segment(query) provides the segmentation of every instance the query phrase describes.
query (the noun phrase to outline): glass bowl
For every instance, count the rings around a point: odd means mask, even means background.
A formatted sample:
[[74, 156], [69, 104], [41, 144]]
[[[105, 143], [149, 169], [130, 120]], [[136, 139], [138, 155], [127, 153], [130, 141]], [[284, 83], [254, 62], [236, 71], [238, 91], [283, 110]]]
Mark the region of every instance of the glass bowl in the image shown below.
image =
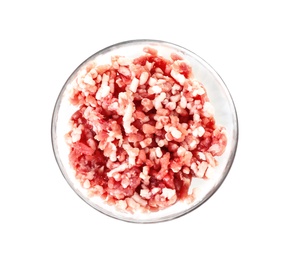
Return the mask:
[[[142, 39], [121, 42], [103, 49], [92, 55], [79, 65], [66, 81], [59, 94], [53, 111], [51, 133], [53, 151], [58, 165], [65, 179], [78, 196], [93, 208], [110, 217], [124, 221], [136, 223], [154, 223], [176, 219], [196, 209], [209, 199], [218, 189], [226, 178], [234, 160], [238, 141], [238, 121], [234, 102], [224, 82], [214, 69], [200, 57], [187, 49], [172, 43], [163, 41]], [[144, 79], [147, 74], [141, 79], [137, 72], [130, 70], [137, 79], [134, 83], [126, 81], [124, 88], [129, 90], [119, 90], [126, 94], [114, 94], [118, 103], [110, 107], [122, 106], [126, 97], [125, 110], [121, 115], [100, 108], [104, 113], [103, 120], [113, 118], [119, 126], [123, 135], [115, 142], [109, 130], [104, 130], [103, 123], [90, 131], [97, 131], [92, 137], [92, 142], [79, 146], [81, 150], [77, 151], [77, 143], [81, 137], [78, 125], [84, 122], [81, 118], [77, 121], [74, 129], [69, 136], [69, 131], [73, 129], [73, 123], [69, 123], [71, 117], [79, 108], [73, 104], [73, 96], [76, 103], [82, 102], [77, 93], [73, 89], [80, 81], [80, 95], [84, 90], [84, 86], [93, 86], [93, 97], [87, 103], [91, 110], [99, 104], [102, 108], [104, 98], [110, 94], [110, 86], [117, 89], [121, 83], [131, 76], [125, 68], [130, 68], [127, 63], [144, 55], [156, 56], [153, 50], [157, 50], [157, 55], [162, 57], [152, 61], [147, 58], [138, 62], [141, 66], [150, 69], [150, 77], [155, 73], [163, 73], [156, 79], [161, 81], [163, 75], [176, 83], [174, 93], [192, 96], [186, 104], [181, 105], [181, 99], [174, 104], [190, 111], [190, 102], [200, 98], [204, 91], [197, 94], [196, 86], [203, 87], [211, 105], [208, 112], [213, 114], [215, 126], [219, 126], [227, 139], [227, 143], [224, 152], [217, 156], [209, 155], [213, 149], [205, 150], [197, 150], [196, 141], [188, 142], [184, 146], [179, 135], [184, 133], [178, 128], [172, 128], [164, 123], [159, 127], [171, 134], [166, 137], [165, 143], [154, 142], [154, 148], [150, 148], [149, 144], [139, 145], [142, 137], [135, 143], [125, 144], [132, 148], [136, 148], [135, 155], [122, 149], [124, 140], [132, 140], [122, 136], [130, 135], [131, 127], [136, 125], [143, 112], [146, 119], [142, 121], [139, 130], [146, 138], [150, 136], [155, 142], [157, 123], [160, 118], [155, 119], [154, 134], [144, 129], [145, 120], [152, 118], [159, 112], [161, 108], [166, 109], [171, 99], [161, 100], [161, 105], [154, 100], [154, 107], [150, 111], [143, 104], [141, 98], [136, 101], [130, 100], [126, 93], [132, 93], [135, 100], [134, 92], [141, 91], [143, 100], [149, 93], [154, 97], [161, 96], [165, 85], [152, 87], [157, 84]], [[189, 120], [199, 122], [205, 117], [206, 98], [195, 104], [203, 104], [201, 117], [192, 112], [176, 113], [176, 107], [164, 111], [173, 111], [174, 115], [179, 115], [179, 122], [189, 134], [196, 136], [200, 143], [206, 141], [205, 132], [213, 134], [214, 130], [206, 130], [209, 125], [205, 125], [197, 131], [189, 130]], [[101, 70], [101, 77], [96, 75], [95, 71], [90, 72], [91, 68], [101, 65], [111, 64], [111, 58], [114, 63], [112, 68], [117, 68], [113, 81], [103, 83], [104, 66], [100, 66]], [[75, 165], [80, 165], [71, 157], [74, 162], [70, 165], [70, 155], [69, 137], [71, 145], [75, 145], [75, 158], [81, 158], [79, 153], [90, 160], [78, 169]], [[162, 62], [172, 59], [178, 65], [177, 73], [173, 73]], [[95, 154], [89, 153], [87, 145], [96, 150], [101, 144], [103, 152], [98, 153], [102, 158], [94, 163]], [[193, 80], [185, 89], [184, 76], [188, 71], [188, 64], [192, 69]], [[170, 160], [169, 164], [160, 160], [168, 152]], [[145, 151], [147, 155], [145, 160], [139, 161], [141, 150]], [[180, 147], [185, 147], [193, 156], [188, 158]], [[138, 116], [131, 124], [129, 113], [134, 117], [139, 108]], [[117, 152], [104, 152], [108, 145]], [[132, 192], [126, 190], [133, 184], [138, 185]], [[118, 185], [125, 193], [114, 191]], [[86, 100], [90, 92], [86, 92], [81, 100]], [[183, 164], [176, 166], [174, 162], [184, 160]], [[203, 160], [207, 170], [200, 170]], [[108, 133], [106, 140], [102, 137], [98, 138], [103, 133]], [[157, 70], [151, 69], [157, 62], [159, 66]], [[81, 168], [91, 166], [81, 174]], [[130, 103], [135, 110], [129, 111], [128, 107]], [[122, 147], [111, 146], [112, 142]], [[122, 180], [129, 177], [127, 184]], [[103, 84], [110, 85], [103, 90]], [[72, 95], [72, 104], [68, 97]], [[102, 120], [101, 116], [93, 120]], [[126, 67], [119, 72], [119, 67]], [[118, 102], [120, 96], [123, 103]], [[102, 176], [97, 178], [99, 171]], [[191, 84], [196, 84], [193, 90]], [[212, 135], [209, 140], [215, 140]], [[106, 195], [104, 189], [109, 190]], [[161, 176], [157, 174], [166, 173]]]

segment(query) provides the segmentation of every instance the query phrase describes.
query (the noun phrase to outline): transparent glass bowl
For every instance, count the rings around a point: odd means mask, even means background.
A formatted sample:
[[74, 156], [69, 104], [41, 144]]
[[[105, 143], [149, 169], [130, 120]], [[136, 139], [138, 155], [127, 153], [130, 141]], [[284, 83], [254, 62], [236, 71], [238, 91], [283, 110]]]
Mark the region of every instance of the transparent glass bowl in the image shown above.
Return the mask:
[[[153, 223], [171, 220], [177, 218], [195, 210], [210, 198], [222, 184], [229, 172], [235, 157], [238, 141], [238, 122], [237, 115], [234, 103], [230, 93], [222, 79], [210, 65], [200, 57], [194, 53], [182, 47], [172, 43], [156, 40], [134, 40], [118, 43], [103, 49], [94, 54], [79, 65], [66, 81], [59, 94], [54, 109], [52, 119], [51, 134], [53, 150], [57, 163], [63, 175], [70, 186], [80, 198], [95, 209], [104, 214], [110, 217], [124, 221], [136, 223]], [[70, 167], [68, 155], [69, 155], [69, 148], [65, 140], [65, 135], [69, 130], [68, 122], [75, 109], [70, 104], [68, 99], [67, 92], [71, 87], [71, 83], [76, 77], [78, 72], [89, 62], [95, 60], [102, 64], [110, 64], [111, 57], [115, 55], [119, 55], [131, 58], [135, 58], [143, 55], [143, 48], [148, 46], [157, 49], [160, 55], [168, 59], [172, 52], [182, 56], [192, 66], [194, 77], [205, 86], [211, 103], [215, 110], [215, 115], [216, 123], [225, 127], [227, 135], [227, 146], [223, 155], [217, 158], [219, 165], [215, 168], [211, 178], [206, 180], [202, 179], [197, 179], [192, 182], [191, 188], [198, 187], [199, 191], [197, 198], [191, 203], [185, 203], [179, 202], [165, 209], [156, 212], [146, 213], [130, 213], [119, 211], [113, 206], [108, 205], [100, 197], [90, 198], [85, 190], [76, 179], [74, 170]]]

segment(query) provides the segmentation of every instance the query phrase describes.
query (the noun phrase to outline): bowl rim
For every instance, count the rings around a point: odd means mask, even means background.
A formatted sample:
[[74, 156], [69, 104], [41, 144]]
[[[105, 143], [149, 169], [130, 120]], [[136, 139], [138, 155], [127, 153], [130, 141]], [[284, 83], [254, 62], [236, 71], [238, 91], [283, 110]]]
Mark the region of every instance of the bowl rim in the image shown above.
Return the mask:
[[[172, 42], [163, 40], [143, 38], [145, 39], [133, 39], [119, 42], [112, 44], [97, 51], [91, 55], [79, 64], [68, 77], [62, 87], [55, 101], [51, 117], [51, 145], [53, 150], [53, 154], [60, 171], [62, 175], [75, 194], [79, 196], [85, 203], [93, 208], [97, 211], [109, 217], [125, 222], [140, 224], [145, 224], [160, 223], [173, 220], [181, 217], [195, 210], [201, 206], [213, 196], [220, 188], [229, 174], [236, 156], [239, 142], [239, 120], [236, 106], [232, 96], [226, 84], [218, 72], [204, 59], [192, 51], [182, 46]], [[71, 183], [70, 179], [68, 177], [62, 162], [59, 156], [58, 145], [56, 141], [56, 125], [59, 109], [62, 101], [62, 97], [66, 89], [67, 85], [75, 75], [87, 62], [92, 60], [99, 55], [122, 46], [127, 46], [133, 44], [156, 44], [161, 45], [182, 51], [194, 58], [199, 60], [213, 75], [220, 80], [228, 96], [228, 102], [231, 104], [233, 113], [233, 120], [235, 124], [233, 127], [233, 135], [232, 148], [230, 155], [227, 159], [227, 163], [223, 171], [223, 175], [214, 187], [203, 198], [200, 202], [190, 207], [186, 210], [158, 218], [159, 219], [137, 219], [119, 216], [117, 216], [111, 212], [97, 205], [77, 191]]]

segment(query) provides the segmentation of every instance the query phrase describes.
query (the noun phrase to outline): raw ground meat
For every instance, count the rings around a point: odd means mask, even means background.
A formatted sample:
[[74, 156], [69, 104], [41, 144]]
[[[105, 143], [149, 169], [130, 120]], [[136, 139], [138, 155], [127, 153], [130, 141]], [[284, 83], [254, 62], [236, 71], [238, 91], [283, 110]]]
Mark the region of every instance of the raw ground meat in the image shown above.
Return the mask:
[[66, 141], [70, 148], [69, 160], [76, 173], [76, 178], [88, 192], [89, 196], [99, 196], [109, 204], [120, 210], [124, 210], [132, 213], [139, 210], [144, 212], [157, 211], [168, 207], [179, 201], [193, 201], [194, 193], [189, 194], [189, 188], [193, 178], [207, 178], [207, 170], [217, 165], [216, 157], [222, 155], [225, 149], [227, 141], [224, 127], [218, 126], [215, 121], [213, 107], [210, 102], [203, 84], [194, 78], [190, 64], [177, 54], [172, 53], [169, 59], [160, 56], [155, 48], [145, 47], [143, 51], [143, 55], [133, 59], [121, 56], [115, 56], [111, 58], [110, 64], [100, 65], [90, 61], [84, 68], [80, 70], [70, 89], [70, 101], [72, 105], [77, 106], [77, 110], [70, 119], [71, 131], [66, 134]]

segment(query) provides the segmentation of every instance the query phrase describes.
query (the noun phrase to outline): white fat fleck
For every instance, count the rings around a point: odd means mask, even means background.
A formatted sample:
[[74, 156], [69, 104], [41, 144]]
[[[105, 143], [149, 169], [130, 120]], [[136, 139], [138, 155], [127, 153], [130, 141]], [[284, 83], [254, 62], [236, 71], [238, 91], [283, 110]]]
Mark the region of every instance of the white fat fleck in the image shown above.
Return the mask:
[[155, 150], [156, 155], [159, 159], [162, 155], [162, 152], [160, 147], [157, 147]]
[[111, 89], [110, 86], [106, 85], [106, 86], [101, 87], [100, 91], [101, 93], [101, 97], [103, 97], [103, 98], [107, 96], [110, 92]]
[[166, 108], [172, 111], [176, 109], [176, 103], [174, 102], [169, 102], [166, 104]]
[[154, 93], [158, 94], [162, 92], [162, 88], [160, 86], [156, 85], [155, 84], [152, 88], [153, 93]]
[[198, 114], [194, 114], [193, 117], [193, 121], [195, 122], [199, 122], [200, 120], [200, 115]]
[[203, 161], [199, 164], [198, 169], [198, 170], [196, 174], [197, 177], [202, 178], [204, 176], [206, 171], [208, 167], [208, 163], [204, 161]]
[[182, 135], [182, 133], [175, 127], [170, 127], [170, 131], [172, 136], [177, 139], [179, 139]]
[[107, 174], [108, 177], [112, 177], [115, 173], [124, 171], [125, 170], [128, 168], [128, 164], [126, 163], [124, 163], [115, 168], [109, 171]]
[[204, 153], [202, 152], [198, 152], [198, 154], [201, 160], [206, 160], [206, 157]]
[[117, 60], [118, 64], [122, 66], [126, 66], [131, 64], [131, 59], [124, 57], [119, 57]]
[[151, 196], [149, 190], [147, 189], [141, 189], [140, 192], [140, 196], [143, 198], [150, 199]]
[[174, 70], [171, 71], [171, 76], [178, 82], [183, 86], [185, 82], [186, 79], [185, 76], [179, 73]]
[[116, 204], [116, 207], [120, 210], [125, 210], [127, 208], [127, 204], [125, 200], [118, 200]]
[[210, 117], [214, 115], [214, 108], [210, 102], [205, 102], [204, 104], [204, 108], [203, 108], [205, 115], [205, 116]]
[[109, 94], [111, 89], [109, 85], [108, 87], [109, 75], [105, 74], [103, 74], [103, 76], [100, 90], [101, 96], [101, 97], [105, 97]]
[[175, 197], [176, 192], [175, 190], [167, 188], [163, 188], [162, 191], [162, 196], [164, 196], [164, 197], [169, 199], [170, 200], [174, 195]]
[[87, 173], [86, 177], [88, 180], [92, 180], [94, 178], [95, 172], [93, 171], [91, 171]]
[[151, 62], [146, 61], [145, 67], [150, 71], [153, 67], [154, 63], [149, 63]]
[[101, 87], [102, 86], [103, 87], [107, 85], [108, 85], [109, 77], [110, 76], [104, 73], [102, 79]]
[[193, 87], [192, 96], [202, 95], [205, 94], [205, 90], [197, 80], [193, 80]]
[[139, 150], [138, 148], [134, 148], [129, 145], [131, 144], [123, 144], [122, 146], [124, 150], [128, 153], [129, 157], [128, 156], [129, 164], [130, 166], [135, 165], [135, 160], [136, 158], [139, 154]]
[[197, 90], [197, 94], [200, 95], [201, 95], [205, 94], [205, 90], [201, 87]]
[[83, 187], [86, 189], [90, 188], [90, 181], [87, 179], [86, 179], [83, 184]]
[[146, 83], [149, 77], [149, 76], [148, 72], [145, 71], [141, 73], [140, 80], [139, 84], [142, 85]]
[[177, 151], [177, 154], [179, 157], [184, 156], [184, 155], [186, 151], [186, 149], [182, 146], [180, 146]]
[[129, 180], [126, 178], [125, 178], [121, 180], [121, 185], [123, 188], [127, 188], [129, 185]]
[[130, 90], [135, 93], [136, 92], [139, 85], [139, 79], [138, 79], [135, 77], [134, 77], [130, 85]]
[[149, 171], [149, 167], [148, 166], [144, 166], [143, 169], [143, 174], [148, 175]]
[[86, 68], [84, 68], [80, 70], [78, 74], [78, 76], [79, 78], [84, 76], [88, 73], [87, 72]]
[[171, 135], [168, 134], [170, 133], [166, 133], [165, 136], [166, 140], [170, 142], [171, 141], [172, 141]]
[[167, 144], [167, 140], [161, 140], [158, 142], [158, 146], [161, 147], [162, 147]]
[[117, 159], [116, 151], [112, 151], [110, 155], [110, 160], [113, 162], [115, 162]]
[[158, 187], [154, 187], [154, 189], [153, 187], [151, 191], [152, 193], [154, 195], [160, 191], [161, 189]]
[[205, 131], [205, 129], [201, 126], [200, 126], [193, 131], [193, 132], [197, 131], [197, 136], [202, 137], [204, 135]]
[[96, 99], [99, 100], [101, 99], [101, 92], [99, 88], [96, 94]]
[[150, 77], [148, 83], [150, 87], [151, 85], [151, 87], [155, 85], [157, 83], [157, 79], [156, 79], [152, 77]]
[[81, 139], [82, 129], [81, 131], [82, 127], [81, 125], [77, 128], [73, 128], [71, 135], [72, 141], [74, 143], [80, 140]]
[[84, 79], [84, 81], [83, 79], [84, 83], [88, 84], [92, 86], [95, 86], [95, 82], [90, 75], [87, 74]]
[[187, 101], [185, 96], [181, 96], [181, 98], [179, 104], [181, 108], [185, 109], [187, 105]]
[[109, 94], [111, 89], [109, 85], [108, 87], [109, 76], [107, 74], [103, 74], [103, 76], [102, 80], [101, 85], [96, 94], [96, 99], [99, 100], [102, 98], [106, 97]]
[[126, 133], [131, 133], [132, 131], [131, 123], [135, 120], [132, 117], [133, 113], [135, 109], [133, 105], [131, 103], [129, 104], [128, 104], [125, 110], [125, 113], [123, 117], [123, 126], [125, 130]]
[[153, 101], [153, 104], [156, 110], [162, 108], [162, 101], [166, 98], [166, 94], [164, 92], [160, 93]]

